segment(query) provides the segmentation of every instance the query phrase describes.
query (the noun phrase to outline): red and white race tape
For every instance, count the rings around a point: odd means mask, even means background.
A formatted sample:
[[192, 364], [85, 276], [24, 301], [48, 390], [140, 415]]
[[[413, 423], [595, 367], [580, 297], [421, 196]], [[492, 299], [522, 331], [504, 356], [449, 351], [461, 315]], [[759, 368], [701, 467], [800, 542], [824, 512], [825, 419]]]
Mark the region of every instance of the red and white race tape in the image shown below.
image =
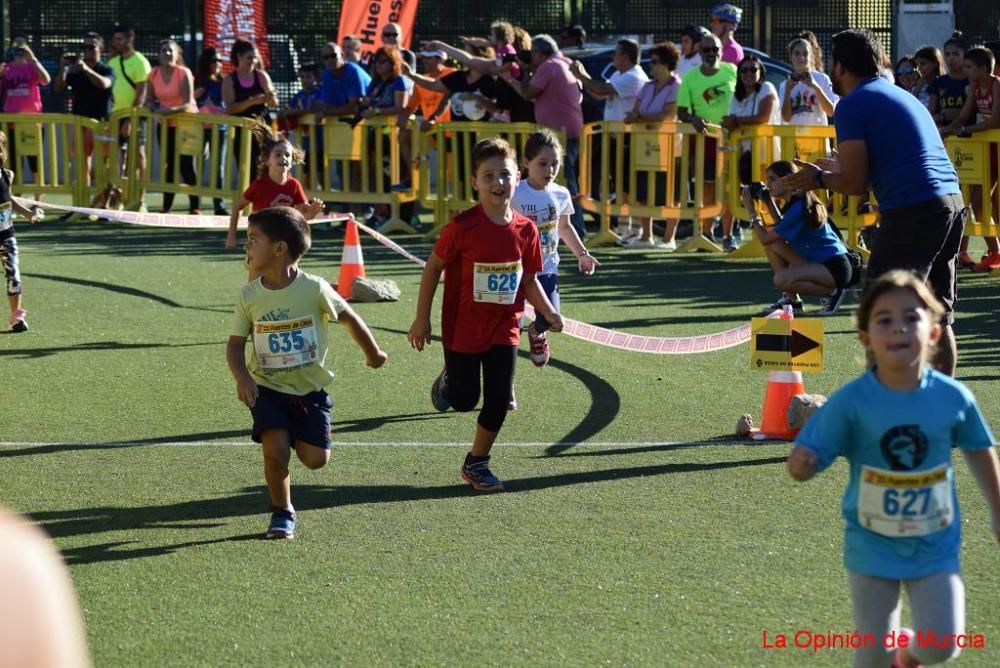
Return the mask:
[[[25, 207], [38, 207], [92, 216], [134, 225], [178, 229], [228, 229], [230, 216], [167, 214], [162, 214], [61, 205], [20, 198], [14, 198]], [[310, 225], [348, 220], [350, 215], [335, 215], [308, 221]], [[247, 225], [247, 218], [240, 216], [238, 229], [245, 229]]]
[[[602, 346], [632, 352], [666, 355], [683, 355], [713, 352], [742, 345], [751, 339], [751, 323], [724, 331], [702, 335], [683, 337], [661, 337], [632, 334], [602, 327], [564, 317], [562, 334]], [[200, 215], [156, 214], [59, 205], [18, 198], [20, 203], [28, 207], [34, 206], [93, 216], [130, 224], [167, 228], [204, 229], [228, 229], [229, 217]], [[423, 267], [426, 262], [376, 230], [356, 220], [357, 227], [391, 250]], [[337, 222], [353, 219], [352, 215], [339, 215], [310, 221], [310, 225], [325, 222]], [[526, 303], [526, 315], [534, 318], [534, 309]], [[245, 228], [247, 219], [241, 216], [240, 227]]]

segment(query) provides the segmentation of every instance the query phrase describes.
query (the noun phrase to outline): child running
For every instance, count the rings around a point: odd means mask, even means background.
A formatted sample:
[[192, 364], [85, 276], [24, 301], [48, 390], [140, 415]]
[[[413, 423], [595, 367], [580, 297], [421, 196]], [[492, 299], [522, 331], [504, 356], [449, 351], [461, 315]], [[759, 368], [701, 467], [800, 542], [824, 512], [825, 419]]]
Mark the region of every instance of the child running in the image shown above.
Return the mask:
[[[591, 276], [600, 264], [588, 251], [570, 222], [570, 215], [575, 211], [568, 189], [554, 182], [562, 160], [563, 151], [558, 139], [552, 131], [545, 129], [534, 133], [526, 140], [523, 159], [528, 178], [517, 185], [512, 202], [512, 208], [536, 224], [538, 229], [544, 266], [537, 276], [538, 282], [556, 311], [560, 311], [560, 299], [558, 281], [559, 256], [558, 251], [559, 239], [563, 240], [577, 258], [579, 272]], [[550, 352], [545, 331], [539, 333], [532, 327], [528, 328], [532, 364], [538, 367], [544, 366], [549, 362]]]
[[[921, 280], [909, 272], [894, 270], [877, 279], [868, 289], [857, 313], [859, 339], [874, 360], [874, 367], [836, 392], [805, 424], [787, 461], [791, 477], [801, 482], [828, 468], [840, 454], [848, 460], [850, 476], [841, 507], [846, 522], [844, 560], [848, 573], [857, 632], [873, 641], [856, 650], [854, 666], [911, 666], [940, 663], [955, 657], [960, 651], [955, 643], [927, 643], [930, 634], [945, 640], [965, 633], [965, 598], [959, 563], [961, 521], [951, 461], [952, 446], [960, 447], [992, 513], [992, 531], [1000, 540], [1000, 475], [992, 436], [969, 389], [927, 365], [941, 332], [940, 320], [945, 310]], [[914, 640], [894, 656], [882, 640], [889, 633], [900, 633], [900, 585], [908, 591], [914, 631], [901, 630]]]
[[4, 168], [7, 156], [7, 138], [4, 132], [0, 129], [0, 263], [2, 263], [5, 276], [8, 300], [11, 312], [9, 323], [11, 332], [18, 333], [29, 331], [26, 321], [26, 312], [22, 307], [22, 287], [19, 269], [19, 259], [18, 248], [13, 225], [13, 214], [18, 213], [33, 223], [41, 221], [44, 214], [40, 208], [28, 209], [14, 200], [12, 193], [14, 173]]
[[[368, 367], [380, 368], [388, 357], [379, 347], [365, 323], [325, 280], [299, 270], [298, 261], [311, 246], [310, 229], [301, 213], [289, 207], [273, 207], [252, 214], [249, 219], [246, 248], [247, 265], [258, 278], [241, 289], [233, 317], [227, 348], [227, 363], [236, 380], [238, 398], [249, 407], [253, 418], [252, 439], [263, 446], [265, 476], [272, 512], [266, 538], [294, 538], [296, 516], [291, 497], [288, 465], [292, 449], [306, 468], [318, 469], [329, 463], [332, 400], [324, 389], [334, 377], [326, 367], [328, 321], [340, 321], [364, 354]], [[253, 340], [248, 367], [244, 352], [248, 335]]]
[[[283, 133], [275, 133], [265, 124], [257, 123], [251, 131], [261, 148], [257, 170], [258, 178], [253, 181], [234, 206], [230, 215], [229, 229], [225, 245], [229, 251], [237, 248], [237, 227], [241, 211], [250, 204], [254, 212], [277, 206], [291, 206], [300, 211], [307, 220], [315, 218], [323, 209], [323, 202], [317, 199], [308, 200], [300, 182], [290, 174], [293, 165], [304, 163], [303, 150], [293, 145]], [[251, 282], [257, 278], [251, 269], [249, 280]]]
[[489, 468], [490, 452], [508, 411], [525, 297], [556, 332], [562, 330], [562, 321], [535, 278], [543, 267], [538, 231], [531, 221], [512, 210], [511, 202], [518, 177], [516, 153], [504, 139], [492, 138], [479, 141], [472, 150], [472, 183], [479, 196], [479, 204], [457, 215], [443, 230], [427, 263], [420, 284], [416, 317], [407, 335], [411, 346], [421, 352], [431, 339], [431, 307], [441, 274], [447, 269], [441, 315], [445, 367], [431, 386], [431, 401], [437, 410], [471, 411], [483, 397], [472, 447], [461, 468], [461, 478], [479, 492], [501, 491], [505, 487]]

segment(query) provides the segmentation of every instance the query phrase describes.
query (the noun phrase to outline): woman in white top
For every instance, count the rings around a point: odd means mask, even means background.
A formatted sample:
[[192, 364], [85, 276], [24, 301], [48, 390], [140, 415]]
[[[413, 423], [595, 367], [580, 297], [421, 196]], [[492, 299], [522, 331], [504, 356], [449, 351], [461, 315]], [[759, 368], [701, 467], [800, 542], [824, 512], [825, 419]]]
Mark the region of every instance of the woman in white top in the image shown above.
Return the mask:
[[801, 38], [795, 38], [788, 45], [789, 59], [793, 69], [787, 81], [782, 82], [778, 92], [781, 103], [781, 117], [785, 124], [794, 125], [829, 125], [828, 117], [832, 116], [839, 97], [833, 90], [832, 82], [827, 74], [813, 70], [812, 50], [808, 41]]
[[[650, 67], [651, 79], [641, 88], [633, 108], [625, 117], [625, 123], [647, 123], [652, 124], [677, 121], [676, 103], [680, 79], [675, 73], [680, 55], [678, 48], [671, 42], [654, 45], [650, 50]], [[633, 248], [659, 248], [665, 250], [676, 250], [675, 235], [679, 219], [667, 219], [662, 241], [658, 242], [652, 238], [652, 218], [640, 218], [641, 234], [622, 241], [623, 246]], [[653, 204], [666, 197], [667, 173], [657, 173], [654, 178], [653, 193], [649, 193], [647, 172], [638, 172], [636, 176], [636, 200], [642, 204], [651, 199]]]
[[[773, 85], [765, 79], [766, 71], [764, 64], [757, 56], [748, 53], [737, 66], [738, 77], [733, 97], [730, 102], [729, 113], [722, 120], [722, 126], [730, 131], [740, 127], [759, 124], [780, 125], [780, 116], [778, 95]], [[767, 154], [765, 140], [758, 140], [758, 173], [754, 172], [751, 150], [751, 140], [747, 139], [742, 141], [742, 152], [739, 164], [740, 184], [747, 185], [764, 177], [759, 168], [777, 159], [777, 150], [771, 154]], [[736, 249], [736, 244], [733, 238], [733, 213], [727, 208], [723, 214], [723, 250], [731, 251]]]

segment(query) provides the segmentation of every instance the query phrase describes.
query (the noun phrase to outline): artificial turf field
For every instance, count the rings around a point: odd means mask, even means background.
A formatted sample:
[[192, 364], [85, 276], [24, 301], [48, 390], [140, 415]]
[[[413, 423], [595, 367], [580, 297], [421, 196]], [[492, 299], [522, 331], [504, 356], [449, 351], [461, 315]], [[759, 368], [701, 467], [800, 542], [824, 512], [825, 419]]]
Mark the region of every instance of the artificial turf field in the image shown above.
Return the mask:
[[[329, 467], [314, 472], [292, 463], [292, 486], [300, 521], [295, 541], [261, 541], [267, 520], [261, 454], [249, 441], [249, 413], [237, 398], [224, 356], [229, 314], [245, 275], [240, 253], [226, 253], [221, 233], [137, 228], [112, 223], [50, 223], [17, 226], [30, 333], [0, 336], [0, 504], [29, 515], [53, 537], [68, 563], [80, 598], [94, 661], [99, 666], [340, 665], [648, 665], [652, 666], [847, 665], [850, 650], [764, 650], [761, 634], [851, 631], [839, 505], [848, 470], [843, 460], [808, 484], [794, 483], [785, 472], [786, 443], [753, 444], [730, 437], [737, 415], [760, 412], [767, 374], [750, 370], [748, 345], [706, 355], [656, 356], [621, 352], [554, 335], [552, 364], [536, 370], [523, 347], [515, 382], [520, 409], [509, 416], [494, 452], [494, 469], [507, 483], [507, 493], [481, 496], [462, 484], [458, 472], [476, 414], [436, 413], [429, 403], [429, 385], [443, 363], [439, 342], [423, 353], [410, 350], [404, 336], [414, 314], [419, 267], [362, 238], [368, 275], [396, 280], [404, 292], [400, 302], [356, 305], [390, 358], [385, 368], [373, 372], [343, 330], [332, 333], [335, 450]], [[667, 336], [702, 334], [739, 326], [775, 298], [764, 262], [597, 248], [603, 267], [590, 279], [563, 269], [563, 311], [572, 318], [630, 332]], [[986, 507], [960, 456], [955, 466], [964, 518], [963, 558], [969, 631], [985, 635], [986, 648], [964, 652], [958, 666], [1000, 666], [1000, 575]], [[1000, 429], [997, 281], [987, 276], [962, 274], [959, 377], [973, 389], [993, 430]], [[858, 373], [863, 360], [849, 318], [857, 302], [849, 297], [843, 315], [826, 320], [825, 371], [806, 376], [807, 391], [828, 394]], [[319, 229], [302, 269], [336, 279], [342, 241], [341, 231]], [[429, 243], [398, 238], [419, 256], [429, 253]]]

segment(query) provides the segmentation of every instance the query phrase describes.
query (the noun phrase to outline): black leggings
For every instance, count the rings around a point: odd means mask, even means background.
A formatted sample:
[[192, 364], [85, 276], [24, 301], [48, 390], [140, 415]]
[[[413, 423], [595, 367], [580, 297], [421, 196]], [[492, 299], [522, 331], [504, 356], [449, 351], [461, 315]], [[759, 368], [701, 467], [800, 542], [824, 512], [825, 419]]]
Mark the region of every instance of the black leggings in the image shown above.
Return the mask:
[[[173, 184], [174, 174], [174, 159], [176, 144], [176, 127], [167, 127], [166, 151], [163, 155], [166, 164], [165, 171], [165, 181]], [[181, 155], [179, 158], [181, 175], [184, 183], [193, 186], [197, 185], [197, 179], [194, 162], [194, 155]], [[163, 194], [163, 209], [170, 210], [173, 204], [175, 193], [168, 192]], [[190, 209], [200, 209], [200, 197], [196, 195], [189, 195]]]
[[477, 420], [478, 424], [489, 432], [499, 432], [507, 415], [513, 384], [517, 347], [512, 345], [494, 345], [483, 353], [460, 353], [445, 349], [448, 398], [453, 408], [460, 412], [472, 411], [480, 400], [480, 368], [482, 368], [482, 387], [483, 405]]

